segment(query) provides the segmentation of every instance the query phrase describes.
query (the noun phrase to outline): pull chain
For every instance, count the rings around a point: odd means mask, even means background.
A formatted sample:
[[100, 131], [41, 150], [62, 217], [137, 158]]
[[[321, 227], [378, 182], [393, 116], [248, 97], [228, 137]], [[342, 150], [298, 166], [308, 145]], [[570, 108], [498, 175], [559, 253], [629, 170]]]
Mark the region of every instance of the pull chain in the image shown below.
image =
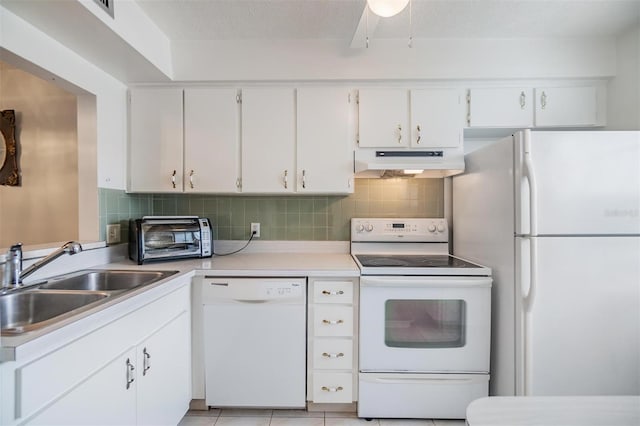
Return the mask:
[[408, 47], [411, 48], [412, 48], [413, 37], [412, 24], [412, 0], [409, 0], [409, 36]]

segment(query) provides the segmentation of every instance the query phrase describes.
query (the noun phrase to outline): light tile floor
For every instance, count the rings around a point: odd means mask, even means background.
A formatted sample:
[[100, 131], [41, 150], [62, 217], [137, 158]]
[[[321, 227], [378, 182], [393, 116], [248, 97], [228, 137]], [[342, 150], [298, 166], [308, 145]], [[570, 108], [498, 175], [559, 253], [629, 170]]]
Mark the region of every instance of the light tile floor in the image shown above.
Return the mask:
[[406, 426], [465, 426], [465, 420], [411, 419], [374, 419], [370, 421], [357, 418], [356, 413], [322, 412], [310, 412], [303, 410], [268, 410], [220, 409], [211, 409], [207, 411], [189, 411], [178, 426], [313, 426], [389, 426], [393, 425]]

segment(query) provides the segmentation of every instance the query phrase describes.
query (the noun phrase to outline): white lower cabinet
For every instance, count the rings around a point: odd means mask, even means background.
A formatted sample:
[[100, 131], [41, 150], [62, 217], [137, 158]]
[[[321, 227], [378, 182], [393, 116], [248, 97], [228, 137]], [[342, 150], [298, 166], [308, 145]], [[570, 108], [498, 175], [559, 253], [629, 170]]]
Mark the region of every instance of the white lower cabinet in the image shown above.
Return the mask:
[[[29, 354], [27, 359], [2, 364], [2, 424], [67, 425], [176, 425], [188, 410], [191, 397], [191, 353], [190, 286], [184, 283], [175, 290], [128, 312], [120, 312], [115, 320], [71, 339], [70, 343]], [[4, 398], [8, 390], [11, 397]]]
[[349, 404], [357, 401], [357, 310], [358, 278], [315, 278], [309, 277], [309, 308], [307, 396], [308, 402], [316, 404]]
[[191, 383], [190, 349], [191, 345], [189, 331], [191, 326], [190, 311], [182, 311], [181, 313], [138, 346], [136, 351], [137, 409], [137, 425], [151, 425], [176, 424], [185, 413], [190, 401]]
[[131, 395], [135, 391], [135, 387], [127, 389], [123, 373], [127, 369], [135, 355], [135, 350], [132, 348], [99, 368], [96, 372], [46, 408], [26, 422], [31, 425], [123, 425], [136, 424], [136, 399]]

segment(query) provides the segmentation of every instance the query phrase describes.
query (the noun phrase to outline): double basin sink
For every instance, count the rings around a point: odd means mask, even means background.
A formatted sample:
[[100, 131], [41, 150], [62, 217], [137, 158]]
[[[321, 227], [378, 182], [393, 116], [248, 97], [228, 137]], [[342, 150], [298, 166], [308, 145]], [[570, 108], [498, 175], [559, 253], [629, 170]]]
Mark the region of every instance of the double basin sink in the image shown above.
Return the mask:
[[83, 270], [50, 279], [44, 283], [29, 285], [22, 289], [12, 291], [0, 296], [0, 320], [1, 332], [2, 336], [16, 335], [40, 329], [59, 322], [121, 296], [128, 292], [154, 283], [177, 273], [177, 271], [145, 271], [123, 270]]

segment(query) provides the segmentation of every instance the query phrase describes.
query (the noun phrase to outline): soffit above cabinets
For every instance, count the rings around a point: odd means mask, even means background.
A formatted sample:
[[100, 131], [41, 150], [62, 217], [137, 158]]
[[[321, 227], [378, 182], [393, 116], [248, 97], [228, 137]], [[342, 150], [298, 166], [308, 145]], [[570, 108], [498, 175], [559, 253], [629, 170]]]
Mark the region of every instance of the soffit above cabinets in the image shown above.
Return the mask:
[[[409, 16], [410, 14], [413, 38], [501, 38], [614, 37], [635, 24], [640, 16], [640, 5], [637, 0], [558, 0], [541, 2], [534, 0], [412, 0], [410, 5], [396, 16], [377, 20], [373, 14], [369, 14], [370, 38], [407, 38], [409, 34]], [[267, 41], [289, 39], [341, 39], [350, 41], [366, 8], [366, 0], [224, 0], [204, 1], [136, 0], [142, 9], [172, 41], [185, 40], [212, 40], [221, 41], [258, 39]], [[378, 23], [372, 28], [374, 20]]]

